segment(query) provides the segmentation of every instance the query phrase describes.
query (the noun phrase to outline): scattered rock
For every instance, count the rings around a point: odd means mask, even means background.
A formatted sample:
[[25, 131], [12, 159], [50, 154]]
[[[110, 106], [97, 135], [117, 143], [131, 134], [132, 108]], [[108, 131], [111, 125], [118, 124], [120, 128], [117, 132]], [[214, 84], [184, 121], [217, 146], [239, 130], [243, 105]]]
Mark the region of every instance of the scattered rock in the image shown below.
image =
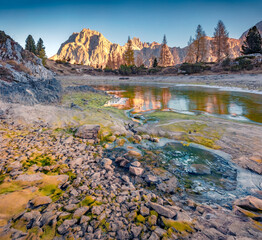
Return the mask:
[[262, 200], [257, 198], [253, 196], [247, 196], [247, 197], [240, 199], [239, 199], [234, 202], [234, 206], [235, 205], [248, 210], [261, 211], [262, 211]]
[[84, 215], [89, 209], [89, 207], [85, 206], [83, 207], [81, 207], [76, 210], [73, 215], [73, 218], [79, 218], [83, 216], [81, 215]]
[[138, 143], [142, 141], [142, 137], [139, 135], [134, 135], [134, 137], [133, 137], [136, 143]]
[[129, 183], [130, 181], [129, 177], [127, 175], [123, 175], [122, 178], [126, 183]]
[[175, 192], [177, 188], [178, 181], [176, 177], [172, 177], [172, 178], [165, 182], [163, 182], [157, 185], [157, 188], [162, 191], [168, 193], [175, 193]]
[[75, 210], [76, 208], [77, 210], [77, 205], [75, 204], [71, 204], [64, 206], [64, 208], [65, 210], [70, 212]]
[[114, 142], [116, 140], [116, 136], [112, 135], [112, 136], [107, 137], [107, 140], [110, 142]]
[[141, 153], [138, 152], [134, 150], [130, 150], [129, 152], [128, 150], [128, 155], [139, 158], [142, 156]]
[[58, 233], [62, 235], [63, 235], [69, 231], [67, 230], [77, 222], [77, 220], [75, 219], [71, 219], [73, 220], [65, 220], [57, 229]]
[[143, 217], [144, 215], [144, 217], [149, 215], [150, 211], [149, 212], [149, 208], [148, 208], [143, 205], [140, 207], [140, 212]]
[[159, 182], [159, 178], [157, 176], [149, 175], [151, 174], [147, 175], [146, 174], [145, 180], [146, 182], [151, 184], [155, 184]]
[[141, 165], [141, 163], [137, 161], [135, 161], [131, 163], [131, 166], [138, 167], [142, 166]]
[[87, 139], [97, 139], [98, 133], [100, 129], [100, 126], [98, 125], [83, 125], [81, 126], [80, 126], [75, 134], [75, 136], [80, 138]]
[[100, 206], [93, 206], [92, 209], [92, 214], [99, 215], [101, 214], [104, 209], [104, 206], [102, 205]]
[[163, 216], [170, 218], [174, 218], [177, 214], [175, 211], [163, 206], [156, 203], [150, 202], [150, 207], [154, 209], [157, 213]]
[[31, 175], [25, 174], [20, 175], [15, 179], [18, 181], [22, 181], [29, 182], [38, 181], [43, 179], [43, 175], [42, 173], [38, 173], [36, 174], [29, 174]]
[[104, 158], [101, 162], [104, 167], [107, 167], [111, 165], [112, 164], [112, 160], [108, 158]]
[[140, 226], [132, 226], [131, 231], [133, 233], [133, 237], [136, 238], [138, 237], [142, 230], [142, 227]]
[[37, 197], [35, 199], [31, 200], [31, 205], [32, 203], [33, 207], [38, 207], [44, 205], [50, 204], [52, 201], [52, 199], [50, 197], [46, 196], [41, 196]]
[[130, 166], [129, 169], [130, 173], [134, 174], [132, 175], [141, 176], [143, 173], [145, 171], [141, 168]]

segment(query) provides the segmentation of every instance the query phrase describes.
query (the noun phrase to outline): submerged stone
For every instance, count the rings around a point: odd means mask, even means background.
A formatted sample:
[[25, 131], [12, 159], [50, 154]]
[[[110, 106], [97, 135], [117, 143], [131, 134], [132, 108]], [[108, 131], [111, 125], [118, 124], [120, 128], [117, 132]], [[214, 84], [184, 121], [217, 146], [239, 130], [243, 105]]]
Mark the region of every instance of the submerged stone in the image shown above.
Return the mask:
[[203, 175], [207, 175], [211, 174], [211, 169], [207, 166], [203, 164], [191, 164], [191, 165], [186, 167], [186, 172], [191, 173], [189, 174]]

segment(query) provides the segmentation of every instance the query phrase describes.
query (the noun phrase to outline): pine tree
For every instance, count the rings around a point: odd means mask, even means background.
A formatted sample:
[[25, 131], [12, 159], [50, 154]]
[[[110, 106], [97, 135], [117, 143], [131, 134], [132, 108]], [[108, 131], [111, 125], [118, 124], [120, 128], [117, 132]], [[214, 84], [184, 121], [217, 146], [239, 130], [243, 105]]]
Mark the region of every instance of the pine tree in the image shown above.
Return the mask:
[[195, 52], [194, 39], [192, 37], [191, 35], [188, 43], [187, 52], [185, 59], [185, 62], [189, 63], [193, 63], [197, 60], [194, 59], [196, 59]]
[[40, 59], [41, 57], [43, 65], [45, 65], [47, 57], [46, 56], [45, 48], [43, 42], [43, 41], [40, 37], [39, 39], [36, 46], [36, 54]]
[[132, 48], [132, 42], [130, 38], [131, 37], [128, 37], [127, 48], [126, 53], [125, 51], [124, 56], [125, 64], [128, 66], [134, 65], [134, 52]]
[[36, 55], [39, 55], [41, 51], [41, 50], [45, 50], [44, 43], [43, 45], [43, 41], [40, 37], [39, 39], [36, 46]]
[[213, 44], [212, 48], [213, 54], [217, 57], [217, 61], [219, 62], [221, 61], [223, 57], [228, 57], [229, 53], [228, 34], [228, 33], [223, 22], [220, 20], [219, 20], [216, 28], [215, 28]]
[[249, 30], [243, 45], [242, 46], [242, 53], [244, 54], [261, 53], [262, 53], [262, 41], [261, 36], [256, 26], [255, 26], [250, 29]]
[[203, 30], [201, 25], [198, 25], [197, 27], [195, 39], [194, 43], [195, 53], [195, 61], [198, 62], [205, 61], [206, 59], [207, 50], [206, 35], [204, 31]]
[[162, 44], [165, 45], [163, 44], [167, 44], [167, 41], [165, 33], [164, 35]]
[[25, 49], [35, 54], [36, 54], [36, 49], [35, 42], [32, 36], [33, 35], [28, 35], [27, 40], [26, 38], [26, 42]]
[[159, 65], [158, 64], [157, 58], [154, 58], [153, 65], [154, 69], [155, 68]]
[[164, 67], [171, 66], [172, 64], [172, 55], [170, 51], [168, 46], [167, 45], [166, 35], [164, 35], [164, 36], [161, 48], [160, 55], [160, 62], [159, 60], [160, 65]]

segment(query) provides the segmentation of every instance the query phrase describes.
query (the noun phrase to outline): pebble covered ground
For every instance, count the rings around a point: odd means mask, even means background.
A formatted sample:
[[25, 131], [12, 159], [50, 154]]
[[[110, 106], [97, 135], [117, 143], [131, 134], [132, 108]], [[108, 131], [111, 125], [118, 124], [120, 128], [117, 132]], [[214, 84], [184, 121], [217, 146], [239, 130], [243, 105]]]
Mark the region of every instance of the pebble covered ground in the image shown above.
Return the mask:
[[[153, 191], [159, 182], [155, 182], [156, 176], [148, 175], [144, 167], [136, 160], [136, 156], [119, 158], [105, 157], [105, 148], [99, 142], [99, 126], [89, 125], [76, 129], [73, 134], [64, 130], [54, 130], [47, 124], [40, 121], [32, 125], [21, 124], [3, 113], [0, 122], [0, 159], [1, 180], [0, 189], [0, 239], [151, 239], [258, 239], [262, 238], [260, 215], [262, 208], [261, 200], [255, 198], [241, 200], [232, 210], [214, 204], [208, 205], [198, 204], [189, 199], [170, 198], [167, 189], [177, 186], [173, 178], [167, 178], [161, 191]], [[123, 166], [124, 159], [129, 162], [128, 168]], [[118, 137], [114, 136], [111, 140], [117, 141]]]

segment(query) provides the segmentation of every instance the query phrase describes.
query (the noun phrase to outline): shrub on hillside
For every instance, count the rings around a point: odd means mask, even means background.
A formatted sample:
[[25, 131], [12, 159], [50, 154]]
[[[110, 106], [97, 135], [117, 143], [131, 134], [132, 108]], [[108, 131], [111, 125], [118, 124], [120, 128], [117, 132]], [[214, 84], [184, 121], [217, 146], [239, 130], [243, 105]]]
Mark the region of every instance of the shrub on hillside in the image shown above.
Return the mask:
[[251, 65], [252, 67], [252, 61], [251, 60], [246, 58], [243, 58], [238, 61], [240, 66], [241, 66], [241, 68], [245, 69], [250, 68]]
[[222, 67], [224, 68], [230, 66], [230, 62], [231, 62], [230, 58], [227, 57], [227, 58], [222, 61]]
[[55, 62], [58, 64], [65, 64], [68, 63], [64, 60], [56, 60]]
[[205, 70], [211, 70], [211, 67], [206, 65], [203, 63], [194, 63], [196, 64], [188, 63], [184, 63], [180, 66], [180, 70], [185, 72], [187, 74], [199, 73], [204, 71]]
[[243, 56], [238, 57], [234, 60], [237, 61], [238, 61], [242, 59], [253, 59], [256, 57], [252, 55], [245, 55]]
[[146, 73], [146, 69], [147, 70], [144, 66], [145, 65], [140, 65], [142, 66], [138, 67], [134, 65], [126, 66], [128, 65], [121, 65], [119, 69], [119, 74], [124, 75], [139, 74]]
[[104, 70], [105, 73], [116, 73], [116, 70], [114, 70], [110, 68], [106, 67]]
[[148, 74], [154, 74], [159, 72], [163, 69], [162, 68], [158, 66], [154, 68], [150, 68], [148, 71]]
[[251, 70], [253, 69], [253, 65], [251, 60], [248, 58], [244, 57], [240, 57], [236, 59], [238, 61], [235, 61], [235, 66], [234, 64], [231, 68], [231, 71], [236, 71], [247, 70]]

